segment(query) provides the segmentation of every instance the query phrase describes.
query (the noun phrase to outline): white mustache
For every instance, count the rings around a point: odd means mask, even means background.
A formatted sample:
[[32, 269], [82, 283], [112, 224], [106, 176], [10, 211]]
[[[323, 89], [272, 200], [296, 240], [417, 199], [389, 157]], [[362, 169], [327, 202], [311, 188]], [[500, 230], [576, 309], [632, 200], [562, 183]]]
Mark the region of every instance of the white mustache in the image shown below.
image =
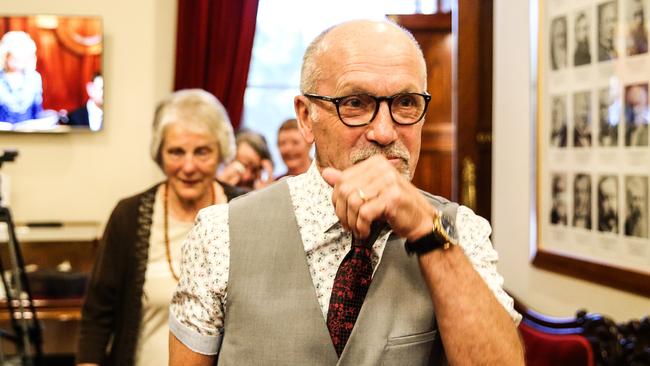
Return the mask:
[[398, 158], [404, 161], [404, 163], [409, 167], [410, 155], [407, 149], [402, 145], [395, 143], [388, 146], [379, 146], [375, 144], [372, 144], [355, 151], [350, 154], [350, 159], [354, 165], [375, 155], [382, 155], [387, 158]]

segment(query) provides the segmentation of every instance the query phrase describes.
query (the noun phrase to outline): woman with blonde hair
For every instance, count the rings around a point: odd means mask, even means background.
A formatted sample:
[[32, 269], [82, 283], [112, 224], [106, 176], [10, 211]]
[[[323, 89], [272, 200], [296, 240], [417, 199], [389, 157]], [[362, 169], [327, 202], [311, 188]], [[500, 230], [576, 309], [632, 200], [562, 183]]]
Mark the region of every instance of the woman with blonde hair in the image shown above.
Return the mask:
[[11, 31], [4, 34], [0, 42], [0, 122], [16, 123], [26, 120], [39, 118], [42, 111], [42, 81], [41, 76], [36, 70], [36, 44], [28, 34], [22, 31]]
[[220, 163], [230, 160], [234, 154], [234, 137], [227, 114], [221, 103], [212, 95], [200, 89], [177, 91], [159, 105], [154, 116], [151, 156], [165, 174], [166, 179], [143, 192], [120, 201], [112, 213], [102, 239], [100, 251], [92, 275], [83, 310], [77, 356], [78, 365], [166, 365], [168, 361], [168, 305], [178, 280], [182, 242], [193, 226], [194, 219], [199, 210], [213, 204], [224, 203], [242, 193], [241, 190], [213, 179]]

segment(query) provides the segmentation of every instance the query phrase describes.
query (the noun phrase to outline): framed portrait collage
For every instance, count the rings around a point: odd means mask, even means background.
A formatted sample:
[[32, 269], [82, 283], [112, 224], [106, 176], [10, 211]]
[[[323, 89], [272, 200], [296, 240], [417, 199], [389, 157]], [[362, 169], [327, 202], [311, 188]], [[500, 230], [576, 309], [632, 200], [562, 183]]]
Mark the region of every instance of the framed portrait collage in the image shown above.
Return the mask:
[[648, 51], [648, 25], [645, 18], [650, 10], [650, 0], [539, 0], [536, 58], [537, 70], [536, 151], [536, 252], [533, 263], [538, 266], [650, 297], [650, 196], [649, 191], [650, 161], [648, 96], [650, 79], [650, 55]]

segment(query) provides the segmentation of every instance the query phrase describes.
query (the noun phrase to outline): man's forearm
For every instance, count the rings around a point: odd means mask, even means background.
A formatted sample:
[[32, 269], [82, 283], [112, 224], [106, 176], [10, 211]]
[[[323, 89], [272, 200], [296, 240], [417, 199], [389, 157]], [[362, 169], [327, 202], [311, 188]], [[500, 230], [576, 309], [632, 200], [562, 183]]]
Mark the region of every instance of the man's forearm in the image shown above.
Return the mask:
[[424, 278], [430, 291], [447, 358], [451, 365], [524, 365], [523, 350], [515, 324], [476, 271], [459, 246], [453, 246], [447, 250], [435, 250], [420, 256], [420, 267]]
[[203, 355], [192, 351], [187, 347], [170, 332], [169, 335], [169, 366], [212, 366], [215, 360], [214, 356]]

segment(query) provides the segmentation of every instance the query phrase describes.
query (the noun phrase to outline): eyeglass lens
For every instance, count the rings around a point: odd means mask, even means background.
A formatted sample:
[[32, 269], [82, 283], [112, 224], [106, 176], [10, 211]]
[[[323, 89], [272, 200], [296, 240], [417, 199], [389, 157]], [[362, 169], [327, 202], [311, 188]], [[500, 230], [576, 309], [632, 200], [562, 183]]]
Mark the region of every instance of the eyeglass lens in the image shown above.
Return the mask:
[[[368, 123], [372, 120], [377, 109], [378, 100], [372, 96], [363, 94], [345, 97], [339, 101], [338, 111], [343, 122], [350, 125], [363, 125]], [[390, 100], [390, 111], [395, 122], [402, 124], [410, 124], [415, 123], [420, 120], [426, 106], [426, 100], [424, 96], [413, 93], [406, 93], [393, 96]]]

